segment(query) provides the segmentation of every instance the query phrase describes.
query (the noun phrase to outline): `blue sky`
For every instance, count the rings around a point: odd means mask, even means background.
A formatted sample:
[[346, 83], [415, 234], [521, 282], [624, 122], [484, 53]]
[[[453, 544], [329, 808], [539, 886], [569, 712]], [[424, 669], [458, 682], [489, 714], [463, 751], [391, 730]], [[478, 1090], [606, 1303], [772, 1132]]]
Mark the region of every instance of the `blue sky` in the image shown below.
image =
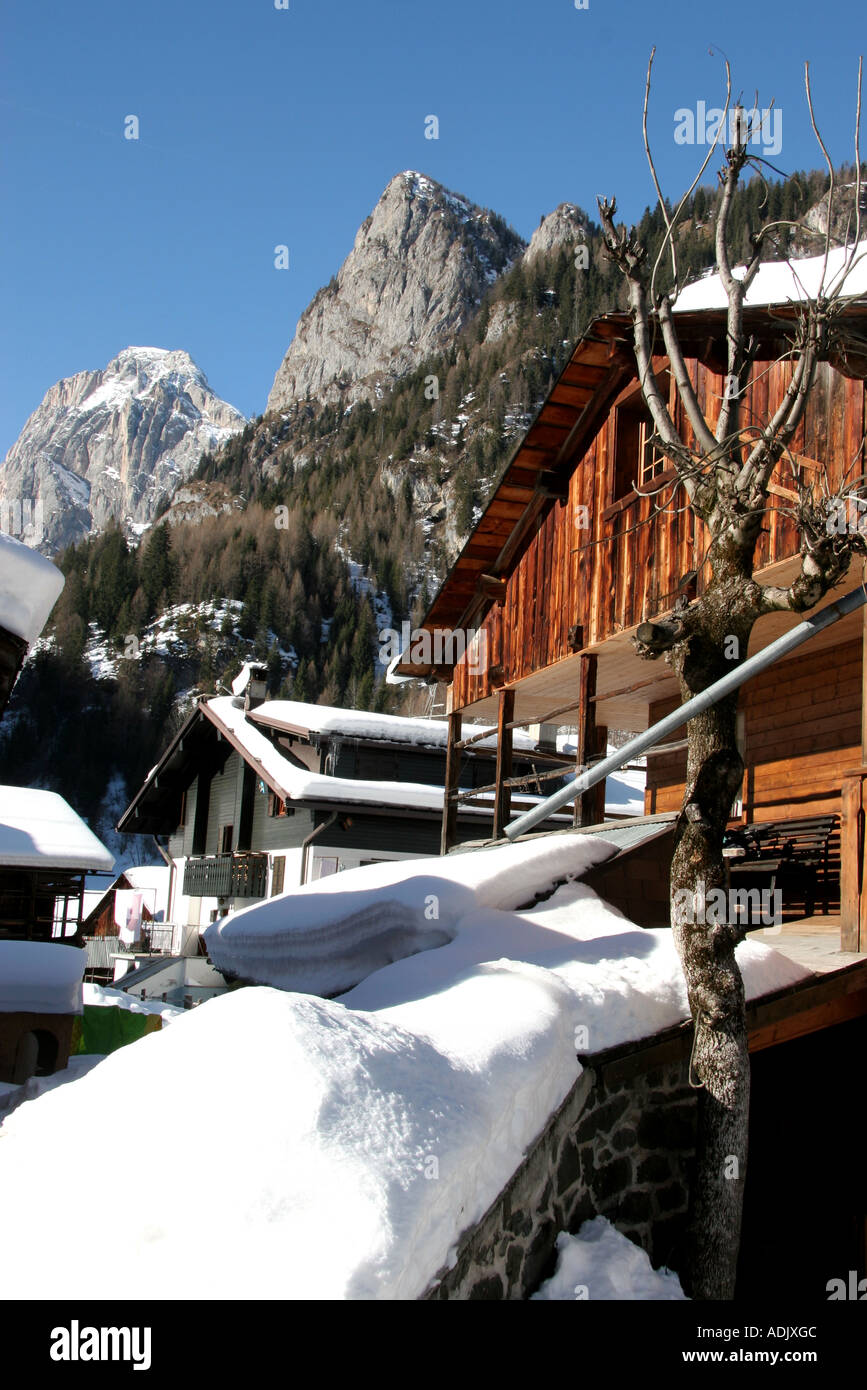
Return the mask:
[[[851, 159], [857, 52], [865, 50], [863, 6], [852, 1], [732, 0], [724, 7], [687, 0], [591, 0], [584, 11], [568, 0], [290, 0], [284, 11], [271, 0], [6, 1], [0, 21], [0, 119], [2, 123], [0, 303], [4, 327], [0, 365], [0, 458], [52, 383], [79, 370], [99, 368], [130, 343], [187, 349], [205, 372], [215, 390], [249, 415], [260, 413], [300, 312], [349, 252], [356, 231], [395, 172], [414, 167], [502, 214], [525, 238], [558, 202], [571, 199], [594, 213], [596, 194], [616, 194], [624, 218], [636, 220], [653, 197], [641, 141], [641, 110], [648, 53], [657, 46], [650, 132], [665, 188], [673, 198], [688, 184], [705, 151], [673, 141], [675, 109], [722, 103], [722, 50], [732, 64], [736, 92], [782, 111], [782, 151], [775, 161], [786, 172], [820, 165], [804, 102], [803, 61], [810, 59], [819, 124], [836, 162]], [[274, 269], [274, 246], [289, 245], [290, 269]], [[140, 139], [124, 139], [124, 117], [139, 116]], [[439, 139], [425, 139], [425, 116], [439, 117]]]

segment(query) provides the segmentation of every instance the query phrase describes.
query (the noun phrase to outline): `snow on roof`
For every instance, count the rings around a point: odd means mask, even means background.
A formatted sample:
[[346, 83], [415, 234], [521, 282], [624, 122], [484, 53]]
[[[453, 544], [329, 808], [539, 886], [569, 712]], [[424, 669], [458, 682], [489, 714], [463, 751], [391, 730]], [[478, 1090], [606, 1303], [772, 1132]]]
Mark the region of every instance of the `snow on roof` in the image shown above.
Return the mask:
[[[448, 737], [448, 721], [383, 714], [283, 700], [265, 702], [251, 711], [251, 719], [268, 727], [326, 734], [338, 734], [353, 738], [402, 743], [446, 749]], [[478, 747], [496, 747], [496, 730], [493, 726], [468, 724], [462, 729], [465, 737], [489, 727], [492, 737], [480, 741]], [[529, 750], [536, 747], [535, 740], [523, 731], [515, 730], [513, 737], [514, 746]]]
[[63, 574], [50, 560], [0, 530], [0, 625], [24, 640], [29, 646], [38, 638], [65, 583]]
[[[207, 700], [207, 707], [233, 736], [287, 800], [331, 801], [340, 804], [380, 805], [442, 812], [444, 791], [442, 787], [421, 783], [345, 778], [311, 772], [290, 762], [276, 746], [247, 718], [243, 709], [235, 706], [231, 697], [223, 696]], [[467, 807], [466, 812], [489, 815], [491, 811], [484, 807]], [[300, 706], [312, 712], [321, 708], [316, 706]], [[257, 715], [268, 705], [262, 705], [253, 712]], [[357, 712], [334, 711], [341, 716]], [[272, 702], [285, 707], [293, 702]], [[372, 716], [377, 720], [396, 717]]]
[[86, 964], [86, 953], [83, 949], [53, 942], [13, 941], [0, 941], [0, 1013], [11, 1012], [66, 1014], [80, 1014], [82, 1010], [82, 980]]
[[[185, 1297], [335, 1299], [416, 1299], [454, 1255], [461, 1234], [488, 1210], [581, 1072], [575, 1045], [576, 1024], [588, 1028], [591, 1051], [650, 1036], [689, 1017], [685, 986], [670, 931], [644, 931], [609, 909], [585, 884], [571, 882], [535, 909], [513, 913], [464, 891], [450, 922], [448, 943], [384, 967], [337, 1001], [253, 986], [217, 997], [157, 1033], [116, 1051], [81, 1079], [21, 1106], [3, 1125], [0, 1147], [0, 1227], [3, 1231], [0, 1294], [61, 1299], [85, 1284], [95, 1299], [114, 1296], [117, 1276], [99, 1240], [80, 1243], [74, 1263], [44, 1260], [61, 1232], [77, 1228], [81, 1196], [72, 1185], [55, 1182], [58, 1135], [74, 1154], [81, 1172], [95, 1171], [106, 1152], [130, 1154], [149, 1176], [124, 1224], [124, 1297]], [[737, 951], [750, 999], [810, 975], [772, 950], [748, 940]], [[317, 889], [338, 920], [342, 897], [331, 880]], [[160, 1096], [145, 1125], [129, 1096]], [[522, 846], [509, 846], [514, 862], [515, 881], [528, 870]], [[480, 882], [496, 887], [481, 862], [487, 851], [475, 853]], [[194, 1185], [177, 1183], [178, 1169], [197, 1174]], [[406, 921], [415, 922], [419, 907], [405, 900]]]
[[[867, 240], [854, 247], [835, 247], [830, 250], [826, 268], [824, 254], [790, 261], [768, 262], [761, 264], [745, 296], [745, 306], [779, 305], [799, 301], [841, 288], [846, 296], [867, 296]], [[691, 312], [713, 309], [728, 309], [728, 299], [719, 274], [711, 274], [688, 285], [680, 292], [674, 305], [675, 312]], [[744, 277], [746, 266], [734, 267], [732, 273], [738, 280]], [[849, 258], [853, 263], [844, 275]]]
[[[442, 812], [444, 788], [425, 783], [347, 778], [312, 772], [290, 761], [252, 721], [270, 728], [314, 728], [304, 721], [314, 715], [321, 723], [321, 732], [332, 732], [332, 718], [340, 718], [342, 731], [352, 736], [398, 741], [393, 734], [384, 732], [398, 716], [370, 716], [360, 712], [282, 701], [264, 703], [247, 715], [228, 695], [207, 700], [207, 707], [284, 798], [289, 801], [310, 800], [336, 803], [384, 806]], [[642, 814], [644, 797], [635, 788], [643, 785], [643, 773], [634, 784], [630, 774], [620, 773], [606, 781], [606, 808], [618, 814]], [[416, 745], [431, 741], [430, 727], [439, 721], [405, 720], [408, 725], [417, 725], [420, 731], [414, 738], [412, 729], [404, 731]], [[492, 796], [484, 795], [477, 804], [463, 806], [462, 815], [491, 816]], [[544, 798], [522, 792], [513, 799], [513, 815]], [[495, 746], [496, 731], [490, 739], [481, 740], [481, 746]], [[346, 723], [346, 716], [357, 716], [358, 724]], [[373, 732], [355, 734], [356, 727], [364, 727]], [[526, 735], [530, 747], [536, 747], [531, 738]], [[475, 726], [464, 726], [465, 735]]]
[[166, 864], [129, 867], [123, 871], [132, 889], [139, 890], [145, 893], [145, 906], [155, 915], [161, 911], [167, 911], [170, 870]]
[[65, 868], [83, 870], [111, 870], [115, 862], [113, 856], [66, 801], [56, 793], [42, 790], [0, 785], [0, 866]]

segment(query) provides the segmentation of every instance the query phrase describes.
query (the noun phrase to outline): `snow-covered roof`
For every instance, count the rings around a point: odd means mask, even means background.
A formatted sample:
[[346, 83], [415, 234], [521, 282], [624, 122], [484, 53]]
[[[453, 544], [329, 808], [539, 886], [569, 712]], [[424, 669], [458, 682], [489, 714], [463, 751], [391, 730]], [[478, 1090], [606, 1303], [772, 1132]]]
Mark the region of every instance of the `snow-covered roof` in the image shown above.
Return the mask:
[[[289, 761], [282, 753], [227, 695], [207, 700], [207, 710], [262, 771], [265, 777], [286, 800], [322, 801], [343, 804], [373, 805], [442, 812], [444, 789], [433, 785], [403, 781], [383, 781], [338, 777], [312, 772]], [[294, 706], [292, 702], [272, 702], [272, 707], [289, 707], [315, 711], [323, 707], [313, 706]], [[466, 808], [467, 813], [491, 814], [485, 806]], [[376, 721], [398, 717], [361, 715], [359, 719]], [[252, 712], [256, 715], [269, 708], [267, 703]], [[343, 717], [356, 711], [331, 711]], [[329, 709], [325, 707], [323, 722], [328, 723]], [[538, 799], [525, 797], [525, 802]]]
[[[519, 885], [560, 877], [563, 863], [540, 842], [497, 848], [439, 863], [443, 944], [385, 965], [340, 999], [328, 1000], [266, 987], [242, 988], [211, 1000], [161, 1031], [114, 1052], [85, 1076], [20, 1107], [4, 1122], [0, 1147], [0, 1296], [68, 1298], [75, 1284], [101, 1299], [116, 1293], [116, 1272], [99, 1240], [82, 1242], [74, 1263], [45, 1260], [45, 1251], [79, 1219], [80, 1192], [55, 1180], [59, 1135], [83, 1173], [97, 1169], [106, 1152], [132, 1155], [149, 1177], [124, 1223], [124, 1297], [197, 1297], [398, 1300], [418, 1298], [453, 1257], [461, 1235], [487, 1212], [580, 1075], [574, 1029], [586, 1027], [590, 1052], [649, 1037], [689, 1018], [685, 984], [670, 930], [644, 931], [607, 907], [584, 883], [568, 883], [531, 911], [506, 907]], [[736, 950], [750, 999], [810, 977], [788, 959], [750, 939]], [[423, 919], [431, 872], [429, 859], [400, 881], [404, 946]], [[324, 907], [321, 929], [337, 948], [345, 903], [334, 879], [315, 885]], [[373, 867], [363, 870], [385, 909], [397, 912], [393, 888]], [[146, 1124], [129, 1096], [159, 1096]], [[300, 892], [281, 900], [286, 936]], [[177, 1171], [196, 1173], [195, 1184], [177, 1183]], [[194, 1229], [179, 1261], [178, 1240]]]
[[[268, 727], [299, 733], [338, 734], [346, 737], [407, 744], [445, 749], [448, 739], [448, 722], [443, 720], [383, 714], [284, 700], [265, 702], [251, 711], [251, 719]], [[465, 738], [485, 728], [490, 728], [491, 738], [479, 741], [478, 748], [496, 747], [496, 729], [491, 726], [467, 724], [462, 731]], [[516, 730], [513, 736], [513, 747], [529, 750], [536, 748], [535, 740], [524, 731]]]
[[[840, 288], [846, 296], [867, 296], [867, 240], [855, 246], [830, 248], [826, 266], [824, 254], [795, 260], [762, 263], [745, 296], [745, 306], [752, 307], [779, 305], [801, 301]], [[681, 291], [674, 305], [675, 313], [728, 308], [728, 299], [719, 274], [710, 274], [688, 285]], [[746, 266], [734, 267], [732, 273], [738, 280], [744, 277]]]
[[0, 625], [30, 645], [38, 638], [65, 583], [63, 574], [50, 560], [0, 530]]
[[82, 1013], [82, 981], [87, 959], [84, 949], [53, 942], [13, 941], [0, 941], [0, 1012], [50, 1013], [55, 1014]]
[[80, 870], [111, 870], [115, 862], [113, 856], [66, 801], [56, 793], [43, 790], [0, 785], [0, 866], [44, 868], [66, 868]]
[[166, 864], [129, 867], [123, 871], [132, 889], [139, 890], [145, 893], [145, 905], [155, 917], [160, 911], [167, 911], [170, 870]]

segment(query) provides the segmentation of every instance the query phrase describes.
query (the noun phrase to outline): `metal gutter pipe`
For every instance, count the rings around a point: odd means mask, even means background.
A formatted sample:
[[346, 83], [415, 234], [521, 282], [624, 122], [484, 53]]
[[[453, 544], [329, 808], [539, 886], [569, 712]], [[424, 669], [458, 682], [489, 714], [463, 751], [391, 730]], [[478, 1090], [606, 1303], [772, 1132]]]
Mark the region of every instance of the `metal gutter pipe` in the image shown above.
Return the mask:
[[514, 840], [569, 803], [627, 763], [707, 709], [755, 675], [764, 670], [814, 636], [867, 603], [867, 587], [862, 585], [842, 597], [773, 642], [644, 732], [638, 735], [613, 754], [584, 771], [570, 783], [508, 825], [504, 833], [509, 840]]

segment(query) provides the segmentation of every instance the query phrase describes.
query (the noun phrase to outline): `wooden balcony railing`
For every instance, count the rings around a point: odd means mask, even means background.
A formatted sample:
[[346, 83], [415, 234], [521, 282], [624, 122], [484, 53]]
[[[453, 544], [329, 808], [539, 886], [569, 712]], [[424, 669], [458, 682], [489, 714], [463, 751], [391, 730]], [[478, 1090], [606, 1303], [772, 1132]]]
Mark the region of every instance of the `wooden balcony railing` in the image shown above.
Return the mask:
[[263, 853], [226, 853], [217, 855], [189, 859], [184, 868], [183, 893], [188, 896], [229, 898], [242, 897], [257, 898], [267, 896], [268, 855]]

